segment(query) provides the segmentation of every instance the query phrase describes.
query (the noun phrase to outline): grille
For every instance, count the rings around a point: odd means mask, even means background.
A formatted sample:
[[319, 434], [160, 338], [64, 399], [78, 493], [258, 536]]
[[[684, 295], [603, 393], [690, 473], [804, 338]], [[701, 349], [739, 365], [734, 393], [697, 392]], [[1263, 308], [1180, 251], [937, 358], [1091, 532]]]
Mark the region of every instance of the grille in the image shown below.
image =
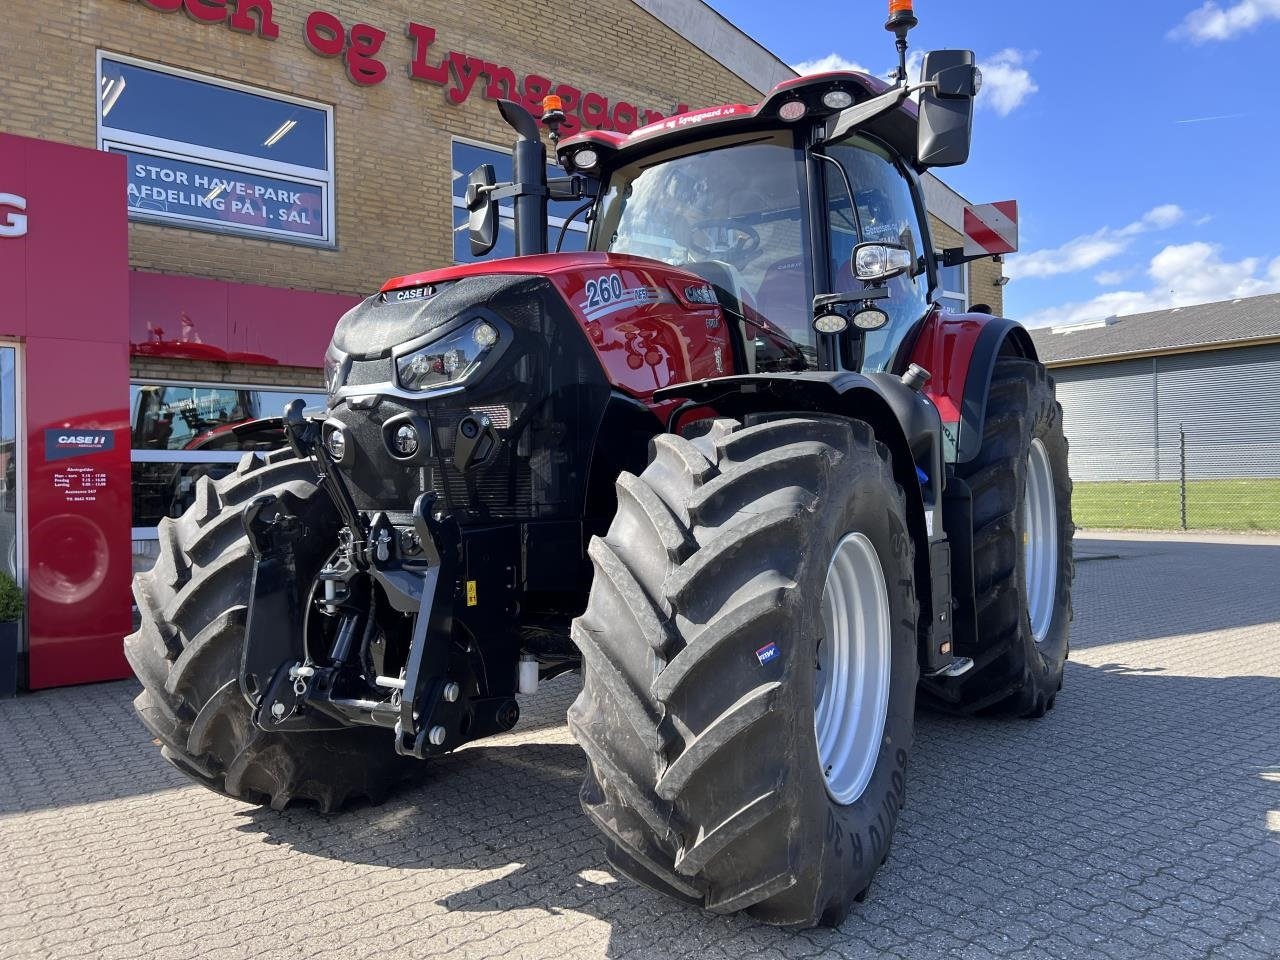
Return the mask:
[[346, 385], [368, 385], [392, 382], [392, 362], [390, 358], [370, 360], [356, 360], [352, 361], [346, 380]]

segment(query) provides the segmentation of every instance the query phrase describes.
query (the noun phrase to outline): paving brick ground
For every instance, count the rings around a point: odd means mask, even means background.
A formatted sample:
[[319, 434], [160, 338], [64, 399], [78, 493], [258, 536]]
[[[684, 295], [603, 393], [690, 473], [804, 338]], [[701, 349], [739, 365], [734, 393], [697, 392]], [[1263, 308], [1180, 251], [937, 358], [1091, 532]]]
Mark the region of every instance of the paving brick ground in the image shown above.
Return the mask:
[[1083, 540], [1072, 656], [1058, 709], [1040, 722], [989, 722], [920, 717], [902, 827], [870, 897], [840, 929], [788, 934], [742, 919], [707, 916], [613, 878], [575, 797], [584, 762], [561, 721], [575, 682], [550, 683], [529, 705], [519, 731], [432, 764], [421, 783], [383, 806], [330, 817], [309, 810], [261, 811], [192, 786], [166, 766], [130, 710], [132, 682], [56, 691], [0, 702], [0, 958], [189, 958], [666, 957], [717, 960], [790, 957], [1139, 958], [1263, 960], [1280, 956], [1280, 541], [1210, 543]]

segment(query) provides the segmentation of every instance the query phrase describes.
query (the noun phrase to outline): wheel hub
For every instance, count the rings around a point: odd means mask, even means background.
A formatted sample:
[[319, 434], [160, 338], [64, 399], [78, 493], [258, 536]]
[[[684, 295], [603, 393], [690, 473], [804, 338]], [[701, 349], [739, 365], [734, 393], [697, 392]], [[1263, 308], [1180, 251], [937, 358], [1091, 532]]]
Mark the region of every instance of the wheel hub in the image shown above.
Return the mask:
[[889, 693], [891, 650], [891, 621], [888, 591], [882, 566], [871, 540], [859, 532], [846, 535], [836, 547], [827, 572], [821, 603], [824, 632], [817, 646], [815, 726], [818, 758], [828, 794], [837, 804], [850, 805], [862, 795], [871, 779], [882, 743]]
[[1023, 511], [1023, 538], [1027, 604], [1033, 637], [1038, 644], [1046, 638], [1052, 620], [1058, 577], [1058, 532], [1052, 468], [1043, 441], [1034, 438], [1029, 451]]

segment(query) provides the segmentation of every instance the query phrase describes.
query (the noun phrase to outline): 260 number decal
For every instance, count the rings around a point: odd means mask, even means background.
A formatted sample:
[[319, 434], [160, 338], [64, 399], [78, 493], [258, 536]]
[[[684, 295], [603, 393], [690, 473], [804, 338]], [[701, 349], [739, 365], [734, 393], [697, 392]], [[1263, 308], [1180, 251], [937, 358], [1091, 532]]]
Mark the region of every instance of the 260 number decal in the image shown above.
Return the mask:
[[623, 284], [620, 275], [615, 273], [593, 280], [588, 280], [586, 284], [586, 309], [590, 310], [597, 307], [606, 306], [623, 298]]

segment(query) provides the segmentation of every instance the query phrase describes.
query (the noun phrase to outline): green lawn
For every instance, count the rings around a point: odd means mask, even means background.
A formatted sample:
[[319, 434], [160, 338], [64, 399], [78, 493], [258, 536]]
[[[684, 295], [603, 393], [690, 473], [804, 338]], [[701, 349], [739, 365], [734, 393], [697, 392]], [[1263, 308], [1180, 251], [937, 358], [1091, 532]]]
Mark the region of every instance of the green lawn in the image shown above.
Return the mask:
[[[1081, 528], [1176, 530], [1181, 528], [1180, 491], [1178, 482], [1075, 482], [1073, 497], [1074, 523]], [[1280, 531], [1280, 479], [1250, 480], [1209, 480], [1189, 481], [1187, 485], [1187, 528], [1196, 530], [1251, 531]]]

